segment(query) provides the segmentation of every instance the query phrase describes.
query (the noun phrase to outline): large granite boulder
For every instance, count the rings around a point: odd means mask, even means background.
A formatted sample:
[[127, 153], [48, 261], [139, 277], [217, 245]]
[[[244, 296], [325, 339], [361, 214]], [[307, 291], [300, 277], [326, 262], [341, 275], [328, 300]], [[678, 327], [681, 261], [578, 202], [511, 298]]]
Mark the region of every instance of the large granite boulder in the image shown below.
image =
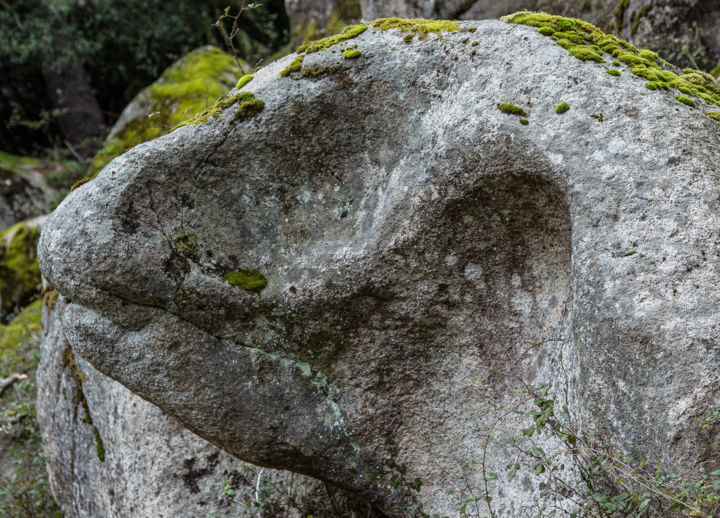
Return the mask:
[[640, 51], [577, 21], [525, 15], [502, 22], [410, 22], [382, 20], [315, 44], [258, 72], [250, 83], [180, 129], [114, 159], [95, 180], [75, 190], [49, 218], [39, 244], [41, 271], [70, 302], [60, 317], [76, 356], [169, 414], [188, 429], [235, 456], [258, 465], [311, 475], [360, 495], [394, 518], [418, 511], [453, 515], [467, 488], [487, 488], [498, 516], [519, 516], [522, 509], [542, 499], [533, 474], [495, 480], [517, 454], [505, 436], [519, 434], [520, 416], [497, 419], [497, 408], [514, 408], [518, 386], [546, 386], [580, 423], [606, 436], [614, 448], [682, 472], [718, 464], [719, 421], [696, 421], [720, 406], [717, 310], [720, 304], [718, 158], [718, 87], [702, 74], [669, 69], [652, 53]]
[[288, 472], [260, 468], [243, 462], [188, 431], [178, 421], [98, 371], [74, 352], [64, 334], [61, 319], [68, 302], [50, 290], [45, 297], [43, 325], [42, 358], [37, 374], [38, 396], [37, 413], [51, 489], [58, 503], [67, 516], [92, 518], [133, 516], [145, 518], [176, 517], [247, 517], [270, 514], [295, 518], [334, 516], [333, 505], [346, 517], [377, 516], [367, 506], [316, 480]]

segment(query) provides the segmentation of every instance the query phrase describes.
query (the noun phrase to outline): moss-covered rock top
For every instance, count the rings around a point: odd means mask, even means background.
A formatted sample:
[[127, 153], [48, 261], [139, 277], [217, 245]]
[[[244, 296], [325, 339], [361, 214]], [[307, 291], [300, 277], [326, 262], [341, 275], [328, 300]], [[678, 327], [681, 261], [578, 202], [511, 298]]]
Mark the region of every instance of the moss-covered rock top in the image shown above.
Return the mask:
[[40, 233], [39, 228], [32, 222], [21, 222], [8, 229], [0, 235], [0, 321], [7, 315], [14, 313], [27, 304], [38, 291], [41, 283], [41, 277], [38, 265], [36, 248]]
[[209, 107], [236, 85], [237, 81], [250, 67], [245, 63], [238, 64], [232, 56], [215, 47], [205, 47], [191, 52], [165, 70], [159, 79], [140, 93], [125, 110], [105, 142], [103, 147], [95, 156], [87, 174], [88, 178], [93, 178], [113, 159], [138, 144], [151, 140], [168, 132], [179, 124], [198, 115]]
[[696, 107], [696, 102], [686, 96], [693, 96], [708, 104], [720, 106], [720, 87], [713, 76], [702, 71], [686, 68], [680, 73], [668, 62], [660, 58], [657, 53], [647, 49], [639, 49], [628, 42], [606, 33], [589, 23], [581, 20], [542, 13], [525, 11], [502, 17], [505, 22], [537, 27], [540, 34], [550, 37], [574, 56], [584, 61], [605, 62], [605, 54], [612, 56], [615, 63], [623, 63], [629, 67], [632, 74], [648, 80], [647, 88], [651, 90], [666, 90], [673, 89], [687, 95], [676, 96], [678, 100], [691, 107]]

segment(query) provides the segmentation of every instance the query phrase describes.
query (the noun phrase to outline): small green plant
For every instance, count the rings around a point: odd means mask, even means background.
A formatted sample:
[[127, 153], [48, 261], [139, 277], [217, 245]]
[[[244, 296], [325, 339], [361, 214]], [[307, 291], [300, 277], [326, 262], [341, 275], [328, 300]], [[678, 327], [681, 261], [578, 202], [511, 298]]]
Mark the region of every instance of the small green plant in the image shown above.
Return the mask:
[[523, 116], [527, 115], [523, 108], [512, 104], [504, 103], [502, 104], [498, 104], [497, 106], [500, 111], [507, 114]]
[[570, 107], [568, 103], [564, 102], [563, 102], [556, 106], [554, 110], [556, 114], [563, 114], [570, 110]]

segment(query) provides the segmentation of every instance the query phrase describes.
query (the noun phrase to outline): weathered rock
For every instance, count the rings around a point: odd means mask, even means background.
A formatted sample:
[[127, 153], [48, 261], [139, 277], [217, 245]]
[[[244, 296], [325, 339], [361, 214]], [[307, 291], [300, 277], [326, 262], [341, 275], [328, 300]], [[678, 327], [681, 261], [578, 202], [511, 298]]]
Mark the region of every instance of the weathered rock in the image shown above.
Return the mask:
[[62, 296], [46, 297], [42, 362], [38, 371], [38, 416], [53, 494], [67, 516], [92, 518], [126, 516], [148, 517], [255, 516], [252, 510], [296, 518], [312, 515], [319, 517], [332, 515], [331, 499], [350, 518], [361, 506], [336, 490], [327, 488], [319, 481], [287, 472], [264, 470], [242, 462], [185, 429], [173, 418], [98, 371], [74, 353], [64, 334], [60, 320], [67, 303]]
[[[178, 419], [183, 425], [233, 455], [256, 464], [308, 474], [360, 494], [394, 518], [407, 515], [407, 505], [423, 503], [426, 511], [454, 515], [463, 488], [480, 488], [489, 472], [501, 473], [517, 454], [502, 438], [520, 431], [516, 419], [496, 420], [493, 410], [513, 407], [520, 377], [531, 385], [546, 384], [585, 426], [604, 431], [618, 449], [685, 471], [720, 461], [711, 444], [720, 438], [720, 422], [698, 427], [695, 419], [718, 408], [720, 271], [718, 146], [720, 127], [698, 98], [696, 109], [676, 101], [677, 91], [651, 90], [623, 64], [621, 77], [608, 76], [609, 62], [582, 62], [534, 28], [492, 21], [463, 23], [454, 32], [404, 37], [400, 31], [367, 30], [356, 38], [305, 55], [303, 64], [289, 67], [292, 57], [266, 67], [235, 97], [204, 124], [189, 125], [111, 161], [96, 180], [74, 191], [50, 217], [40, 241], [41, 268], [52, 284], [72, 301], [61, 317], [73, 349], [100, 370]], [[537, 479], [529, 474], [489, 485], [498, 516], [519, 516], [522, 507], [538, 501]], [[348, 45], [362, 52], [355, 60], [340, 56]], [[554, 108], [563, 101], [571, 108], [560, 116]], [[409, 500], [403, 490], [423, 485]], [[509, 110], [527, 112], [523, 123]], [[500, 440], [485, 442], [490, 428]]]
[[250, 67], [242, 61], [239, 65], [232, 56], [215, 47], [207, 46], [192, 51], [167, 68], [154, 83], [141, 91], [125, 108], [109, 133], [100, 151], [96, 154], [88, 171], [88, 177], [93, 177], [114, 158], [135, 146], [169, 132], [177, 125], [194, 116], [213, 104], [233, 87], [239, 79]]
[[59, 193], [48, 185], [46, 177], [46, 164], [39, 160], [31, 158], [14, 156], [0, 151], [0, 232], [15, 224], [27, 219], [45, 214], [50, 211], [52, 204], [59, 201]]

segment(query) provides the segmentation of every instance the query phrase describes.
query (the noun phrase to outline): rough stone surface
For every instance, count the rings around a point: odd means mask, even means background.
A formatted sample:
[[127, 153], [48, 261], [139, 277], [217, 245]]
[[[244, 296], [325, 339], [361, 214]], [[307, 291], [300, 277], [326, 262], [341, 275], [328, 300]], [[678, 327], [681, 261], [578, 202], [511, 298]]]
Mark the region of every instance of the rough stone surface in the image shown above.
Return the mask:
[[[718, 463], [719, 422], [701, 428], [696, 420], [718, 408], [720, 270], [718, 145], [720, 124], [706, 116], [702, 102], [694, 109], [678, 102], [673, 92], [651, 91], [623, 66], [621, 78], [606, 74], [611, 63], [582, 62], [532, 28], [491, 21], [462, 23], [463, 30], [405, 42], [400, 32], [369, 30], [350, 42], [305, 56], [303, 68], [322, 74], [302, 79], [300, 71], [279, 77], [293, 56], [264, 68], [245, 88], [264, 101], [264, 111], [239, 122], [232, 107], [206, 125], [187, 126], [114, 159], [95, 180], [75, 190], [49, 218], [39, 244], [41, 268], [53, 286], [73, 302], [61, 315], [66, 334], [79, 356], [173, 416], [186, 427], [235, 456], [260, 465], [313, 475], [364, 496], [392, 517], [406, 516], [408, 503], [388, 479], [388, 457], [407, 467], [404, 478], [424, 482], [418, 497], [427, 511], [453, 515], [463, 488], [482, 486], [481, 463], [465, 461], [482, 452], [488, 428], [497, 427], [496, 438], [519, 430], [511, 418], [497, 424], [492, 413], [500, 405], [513, 406], [517, 375], [531, 384], [547, 384], [578, 420], [610, 437], [618, 448], [681, 471]], [[519, 516], [521, 507], [538, 500], [536, 479], [530, 474], [490, 486], [499, 516]], [[485, 469], [500, 473], [516, 456], [501, 439], [488, 444]], [[224, 276], [240, 270], [268, 280], [259, 293], [229, 285]], [[497, 108], [501, 102], [524, 108], [528, 125]], [[355, 44], [362, 57], [345, 61], [338, 50]], [[561, 116], [553, 109], [563, 101], [571, 108]]]
[[[291, 473], [264, 469], [243, 463], [187, 430], [176, 420], [95, 369], [78, 355], [74, 355], [62, 329], [61, 316], [67, 304], [62, 295], [44, 307], [43, 354], [38, 373], [38, 416], [53, 494], [67, 516], [92, 518], [129, 516], [153, 518], [170, 517], [255, 517], [245, 500], [255, 501], [258, 474], [262, 481], [258, 502], [263, 503], [264, 513], [299, 518], [310, 515], [326, 517], [331, 515], [331, 501], [325, 488], [319, 481]], [[333, 497], [345, 516], [352, 517], [361, 506], [331, 488]], [[292, 505], [285, 501], [292, 496]]]

